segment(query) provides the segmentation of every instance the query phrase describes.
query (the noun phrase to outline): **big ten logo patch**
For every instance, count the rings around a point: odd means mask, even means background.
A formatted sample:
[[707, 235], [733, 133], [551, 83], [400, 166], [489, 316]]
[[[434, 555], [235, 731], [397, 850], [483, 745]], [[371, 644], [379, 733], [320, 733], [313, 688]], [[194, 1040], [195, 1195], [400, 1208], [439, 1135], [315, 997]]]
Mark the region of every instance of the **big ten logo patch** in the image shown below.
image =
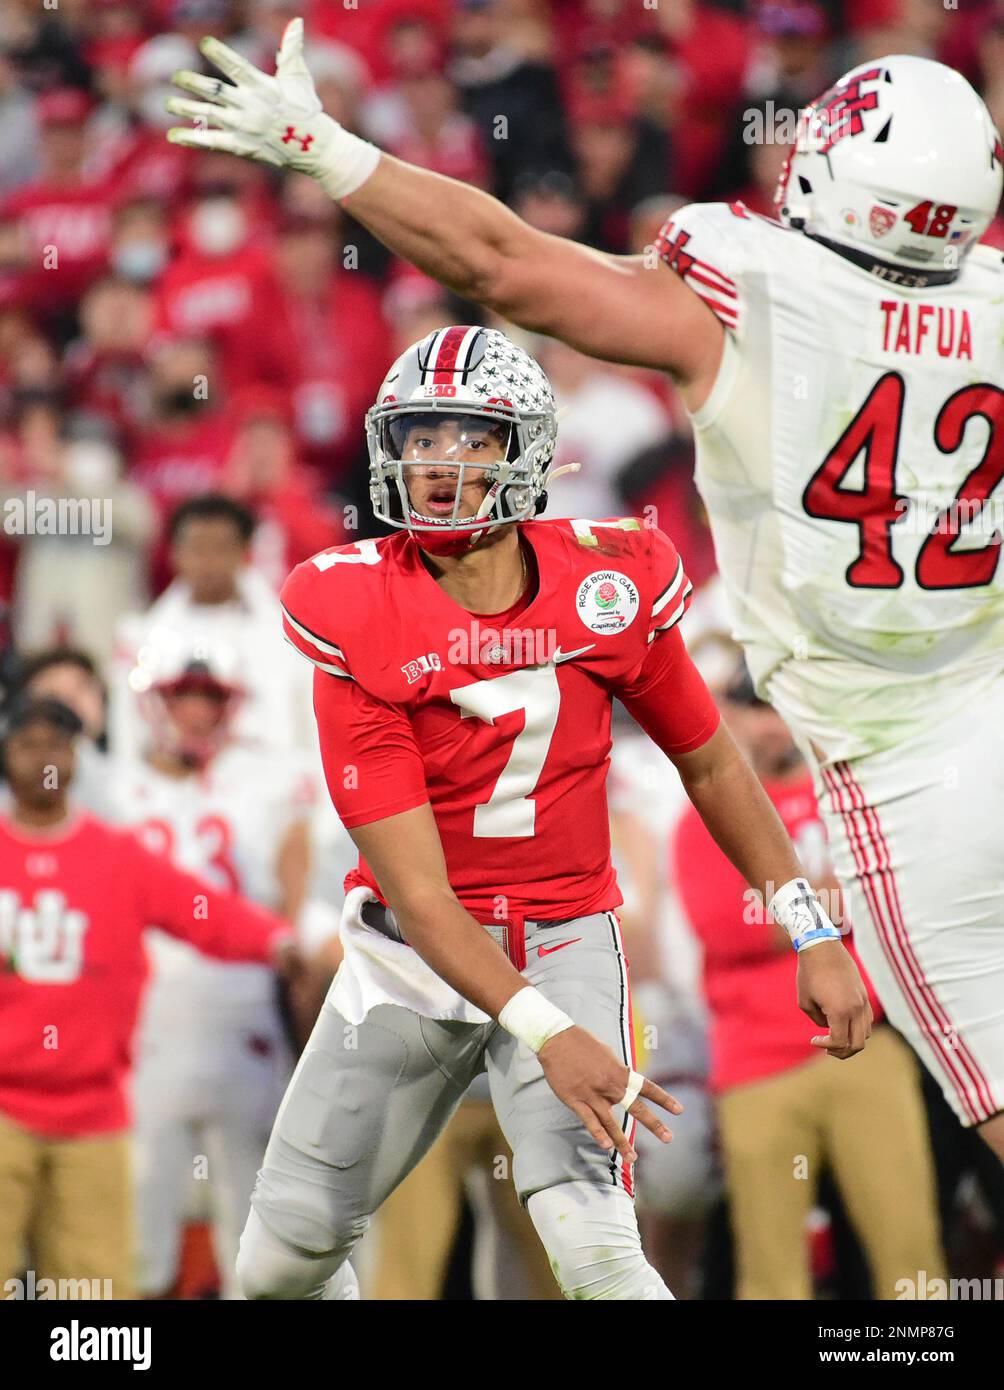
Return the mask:
[[80, 977], [83, 963], [83, 939], [88, 926], [87, 915], [67, 905], [64, 895], [55, 888], [37, 891], [32, 905], [23, 905], [18, 893], [12, 890], [0, 890], [0, 959], [24, 979], [39, 983], [72, 983]]
[[400, 668], [405, 676], [409, 685], [416, 683], [425, 674], [441, 671], [443, 668], [440, 656], [436, 653], [429, 653], [408, 662]]

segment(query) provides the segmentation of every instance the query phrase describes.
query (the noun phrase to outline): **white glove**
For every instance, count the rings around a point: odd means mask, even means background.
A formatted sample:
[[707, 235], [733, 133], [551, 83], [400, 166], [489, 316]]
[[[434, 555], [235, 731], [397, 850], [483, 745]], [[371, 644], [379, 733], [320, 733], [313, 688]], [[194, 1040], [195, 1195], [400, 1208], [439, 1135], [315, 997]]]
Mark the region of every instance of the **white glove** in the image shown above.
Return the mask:
[[174, 127], [167, 132], [168, 141], [191, 148], [222, 151], [315, 176], [333, 199], [345, 198], [369, 178], [380, 159], [379, 149], [347, 131], [324, 113], [303, 56], [303, 19], [295, 18], [286, 26], [277, 56], [275, 76], [268, 76], [218, 39], [207, 37], [200, 42], [201, 53], [231, 81], [182, 70], [173, 75], [173, 84], [203, 100], [170, 97], [165, 106], [170, 113], [195, 121], [198, 128]]

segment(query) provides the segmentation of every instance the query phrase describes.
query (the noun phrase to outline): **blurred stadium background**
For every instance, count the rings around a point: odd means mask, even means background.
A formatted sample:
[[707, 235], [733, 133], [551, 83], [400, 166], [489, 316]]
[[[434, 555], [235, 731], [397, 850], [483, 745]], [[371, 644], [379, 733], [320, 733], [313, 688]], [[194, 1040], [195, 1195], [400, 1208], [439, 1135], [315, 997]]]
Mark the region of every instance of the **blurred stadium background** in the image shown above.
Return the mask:
[[[232, 1295], [226, 1264], [247, 1183], [242, 1162], [267, 1135], [275, 1098], [338, 958], [336, 909], [351, 850], [319, 787], [306, 672], [281, 645], [275, 593], [288, 569], [318, 549], [379, 531], [369, 516], [362, 418], [393, 356], [436, 326], [485, 318], [391, 256], [306, 178], [166, 145], [164, 101], [173, 70], [201, 67], [196, 41], [210, 32], [268, 67], [287, 19], [306, 15], [309, 63], [326, 110], [395, 155], [491, 190], [535, 226], [615, 252], [645, 252], [671, 211], [692, 200], [739, 200], [767, 216], [796, 111], [854, 62], [887, 53], [928, 54], [956, 66], [980, 89], [1004, 128], [1004, 6], [964, 0], [343, 0], [5, 0], [0, 23], [0, 591], [3, 608], [2, 679], [8, 705], [27, 693], [68, 703], [84, 724], [73, 794], [98, 815], [149, 828], [136, 778], [161, 736], [144, 697], [185, 652], [243, 692], [229, 731], [245, 757], [230, 830], [276, 860], [273, 876], [233, 871], [219, 883], [297, 921], [311, 973], [255, 1033], [235, 1002], [235, 1037], [268, 1068], [226, 1109], [227, 1075], [170, 1040], [207, 1034], [163, 982], [194, 967], [152, 943], [161, 1015], [148, 1001], [135, 1051], [137, 1293], [190, 1298]], [[727, 947], [743, 896], [687, 814], [664, 759], [626, 724], [616, 740], [610, 797], [637, 1001], [636, 1027], [650, 1073], [688, 1104], [670, 1151], [641, 1154], [638, 1193], [647, 1250], [679, 1298], [891, 1296], [890, 1270], [984, 1278], [1004, 1273], [1004, 1176], [992, 1156], [956, 1122], [887, 1028], [868, 1076], [834, 1095], [826, 1061], [804, 1058], [812, 1026], [794, 1010], [793, 963], [763, 932], [761, 952], [734, 959]], [[699, 590], [686, 636], [820, 883], [828, 877], [822, 829], [783, 726], [749, 691], [716, 594], [714, 556], [694, 488], [687, 418], [667, 378], [588, 360], [562, 345], [517, 335], [550, 374], [564, 418], [556, 463], [582, 462], [553, 485], [549, 515], [648, 515], [673, 537]], [[480, 1092], [376, 1222], [360, 1263], [365, 1297], [393, 1299], [557, 1297], [546, 1262], [507, 1182], [507, 1149]], [[44, 1163], [20, 1168], [25, 1128], [0, 1081], [0, 1208], [25, 1216], [17, 1230], [0, 1220], [1, 1281], [33, 1267], [32, 1214], [54, 1197]], [[93, 506], [89, 527], [49, 526], [40, 499]], [[28, 1139], [69, 1147], [91, 1136], [74, 1125]], [[211, 875], [224, 851], [208, 853], [178, 859]], [[65, 1200], [100, 1209], [102, 1197], [85, 1183]], [[12, 850], [0, 845], [0, 890], [7, 888]], [[58, 1251], [64, 1234], [54, 1217], [45, 1248]], [[904, 1129], [868, 1117], [905, 1114]], [[1004, 250], [1004, 218], [987, 237]]]

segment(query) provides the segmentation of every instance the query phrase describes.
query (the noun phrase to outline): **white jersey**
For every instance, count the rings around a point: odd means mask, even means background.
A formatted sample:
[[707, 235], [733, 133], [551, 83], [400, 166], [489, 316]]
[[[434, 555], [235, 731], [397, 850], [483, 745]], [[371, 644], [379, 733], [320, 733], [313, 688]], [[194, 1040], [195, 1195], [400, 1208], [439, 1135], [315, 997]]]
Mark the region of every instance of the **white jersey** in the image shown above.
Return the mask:
[[803, 744], [811, 739], [829, 759], [848, 758], [899, 743], [940, 722], [990, 685], [1004, 667], [1004, 572], [998, 562], [1004, 464], [1004, 257], [986, 246], [975, 247], [953, 283], [908, 289], [857, 265], [807, 237], [733, 205], [688, 206], [670, 220], [657, 242], [662, 259], [706, 301], [727, 328], [723, 362], [709, 399], [694, 416], [698, 486], [708, 511], [737, 639], [743, 643], [757, 687], [775, 704]]
[[245, 691], [234, 720], [233, 737], [243, 745], [264, 753], [313, 752], [316, 747], [312, 709], [312, 673], [283, 640], [278, 596], [255, 571], [246, 568], [238, 578], [236, 600], [218, 605], [195, 603], [186, 584], [176, 579], [145, 613], [123, 617], [116, 633], [116, 655], [109, 668], [109, 739], [115, 755], [138, 758], [146, 731], [131, 678], [135, 667], [142, 664], [143, 648], [182, 647], [195, 652], [199, 646], [229, 651], [235, 657], [237, 678]]
[[[207, 880], [214, 888], [239, 894], [273, 911], [280, 905], [280, 884], [276, 873], [280, 848], [291, 822], [310, 817], [315, 796], [315, 779], [303, 763], [289, 756], [278, 758], [234, 748], [220, 754], [203, 773], [175, 779], [141, 761], [112, 764], [116, 820], [135, 827], [148, 849], [168, 855], [175, 864]], [[272, 1004], [274, 975], [267, 966], [219, 962], [208, 958], [187, 944], [153, 929], [147, 935], [153, 975], [144, 1008], [144, 1028], [189, 1031], [193, 1020], [212, 1026], [243, 1026], [254, 1010]]]

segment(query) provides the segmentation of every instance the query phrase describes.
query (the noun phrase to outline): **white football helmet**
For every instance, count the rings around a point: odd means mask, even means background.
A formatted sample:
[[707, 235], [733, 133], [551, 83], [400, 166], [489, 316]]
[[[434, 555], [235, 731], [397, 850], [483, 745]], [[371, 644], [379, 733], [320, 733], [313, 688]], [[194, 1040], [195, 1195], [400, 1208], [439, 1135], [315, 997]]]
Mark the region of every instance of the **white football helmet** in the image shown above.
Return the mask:
[[[230, 739], [234, 720], [246, 693], [239, 674], [239, 655], [227, 645], [194, 641], [167, 628], [157, 628], [139, 650], [128, 683], [136, 695], [140, 711], [148, 727], [148, 748], [177, 755], [194, 768], [206, 765]], [[215, 717], [204, 718], [194, 726], [178, 719], [173, 696], [188, 694], [204, 695], [218, 707]]]
[[1001, 139], [981, 98], [961, 74], [938, 62], [899, 54], [855, 67], [801, 113], [796, 139], [779, 182], [775, 201], [781, 220], [830, 245], [877, 274], [909, 284], [936, 284], [955, 279], [963, 257], [981, 237], [999, 209], [1004, 173]]
[[[392, 366], [366, 419], [370, 467], [370, 497], [376, 516], [391, 526], [411, 530], [427, 550], [464, 550], [499, 525], [528, 520], [544, 509], [546, 472], [555, 450], [556, 406], [548, 378], [535, 360], [498, 330], [475, 326], [452, 326], [435, 331], [406, 350]], [[444, 498], [436, 515], [418, 513], [409, 497], [407, 471], [416, 466], [443, 470], [453, 499]], [[485, 496], [474, 516], [460, 516], [463, 488], [475, 476], [486, 484]], [[413, 442], [424, 427], [443, 458], [417, 451]], [[445, 421], [453, 425], [446, 444], [439, 443]], [[478, 461], [478, 449], [482, 449], [490, 462]]]

